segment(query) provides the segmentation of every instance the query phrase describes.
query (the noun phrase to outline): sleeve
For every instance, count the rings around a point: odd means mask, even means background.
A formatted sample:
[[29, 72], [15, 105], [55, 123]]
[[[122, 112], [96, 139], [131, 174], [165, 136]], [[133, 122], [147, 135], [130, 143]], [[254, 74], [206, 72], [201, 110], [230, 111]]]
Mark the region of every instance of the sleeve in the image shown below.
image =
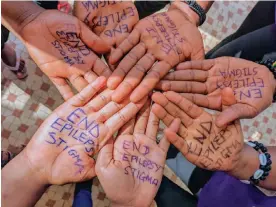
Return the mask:
[[165, 7], [171, 1], [135, 1], [135, 5], [137, 9], [139, 14], [139, 18], [141, 19], [152, 14]]

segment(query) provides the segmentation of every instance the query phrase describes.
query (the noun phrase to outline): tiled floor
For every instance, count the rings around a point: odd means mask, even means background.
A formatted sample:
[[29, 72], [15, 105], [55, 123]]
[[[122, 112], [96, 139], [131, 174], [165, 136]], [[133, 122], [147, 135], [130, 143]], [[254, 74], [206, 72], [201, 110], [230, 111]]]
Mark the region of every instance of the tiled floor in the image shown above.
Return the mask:
[[[17, 152], [22, 144], [27, 144], [44, 119], [63, 101], [57, 90], [31, 59], [21, 42], [11, 35], [10, 39], [14, 44], [16, 51], [25, 60], [29, 76], [23, 81], [17, 80], [15, 76], [4, 67], [1, 67], [2, 103], [1, 101], [2, 110], [1, 115], [2, 131], [1, 135], [2, 149], [7, 149], [13, 152]], [[236, 30], [245, 18], [256, 2], [215, 2], [208, 14], [206, 22], [200, 29], [204, 38], [205, 49], [207, 51], [217, 44], [222, 39]], [[261, 141], [267, 145], [276, 145], [276, 104], [274, 104], [254, 119], [242, 121], [244, 136], [249, 137], [257, 131], [260, 133]], [[62, 186], [51, 186], [36, 205], [38, 207], [46, 206], [50, 207], [71, 206], [73, 197], [74, 187], [73, 183]], [[109, 206], [109, 202], [97, 179], [94, 179], [92, 191], [92, 196], [95, 207]], [[185, 189], [185, 186], [175, 175], [170, 169], [165, 168], [165, 175]]]

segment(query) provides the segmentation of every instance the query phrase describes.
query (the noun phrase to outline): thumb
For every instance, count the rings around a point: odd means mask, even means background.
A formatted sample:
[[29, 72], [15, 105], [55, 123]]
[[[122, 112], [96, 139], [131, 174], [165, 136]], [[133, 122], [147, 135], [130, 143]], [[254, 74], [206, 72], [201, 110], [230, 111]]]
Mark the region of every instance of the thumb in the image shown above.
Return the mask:
[[81, 30], [80, 35], [81, 39], [89, 48], [97, 53], [101, 54], [109, 52], [111, 48], [110, 47], [107, 43], [90, 30], [83, 22], [80, 22], [80, 26]]
[[234, 93], [234, 92], [231, 88], [227, 87], [228, 88], [224, 88], [221, 93], [221, 94], [222, 110], [226, 109], [229, 106], [236, 104], [236, 99]]
[[234, 92], [232, 89], [232, 88], [227, 87], [223, 89], [222, 88], [221, 95], [222, 113], [219, 114], [216, 120], [216, 125], [219, 127], [225, 126], [226, 125], [235, 119], [237, 119], [239, 115], [240, 112], [236, 111], [239, 109], [235, 106], [231, 106], [236, 104], [236, 100], [235, 97]]
[[107, 168], [109, 164], [113, 158], [114, 141], [112, 137], [111, 139], [108, 140], [108, 141], [100, 151], [97, 158], [96, 167], [96, 171], [100, 170], [102, 168]]
[[222, 127], [228, 124], [237, 119], [244, 118], [250, 118], [256, 114], [257, 114], [257, 111], [252, 107], [246, 104], [238, 103], [233, 105], [232, 105], [224, 110], [223, 112], [219, 114], [216, 120], [216, 124], [218, 127]]

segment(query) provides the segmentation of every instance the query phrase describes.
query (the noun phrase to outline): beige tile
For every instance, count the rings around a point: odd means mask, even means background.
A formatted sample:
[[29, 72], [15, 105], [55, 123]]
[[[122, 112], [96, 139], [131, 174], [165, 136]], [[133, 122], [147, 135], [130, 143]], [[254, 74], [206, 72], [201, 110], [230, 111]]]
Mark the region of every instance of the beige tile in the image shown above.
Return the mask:
[[63, 207], [64, 205], [64, 200], [60, 199], [58, 200], [56, 200], [56, 202], [54, 206], [55, 207]]

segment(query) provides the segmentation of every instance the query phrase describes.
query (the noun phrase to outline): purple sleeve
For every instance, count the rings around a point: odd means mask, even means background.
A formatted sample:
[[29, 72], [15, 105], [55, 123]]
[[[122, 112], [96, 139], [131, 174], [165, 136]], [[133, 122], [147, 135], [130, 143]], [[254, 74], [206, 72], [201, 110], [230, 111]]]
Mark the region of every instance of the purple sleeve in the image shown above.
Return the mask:
[[242, 183], [237, 179], [223, 172], [216, 172], [202, 190], [199, 197], [198, 207], [211, 207], [216, 206], [231, 207], [235, 206], [236, 207], [250, 207], [254, 206], [269, 207], [276, 206], [276, 197], [269, 197], [265, 195], [259, 190], [255, 186]]

